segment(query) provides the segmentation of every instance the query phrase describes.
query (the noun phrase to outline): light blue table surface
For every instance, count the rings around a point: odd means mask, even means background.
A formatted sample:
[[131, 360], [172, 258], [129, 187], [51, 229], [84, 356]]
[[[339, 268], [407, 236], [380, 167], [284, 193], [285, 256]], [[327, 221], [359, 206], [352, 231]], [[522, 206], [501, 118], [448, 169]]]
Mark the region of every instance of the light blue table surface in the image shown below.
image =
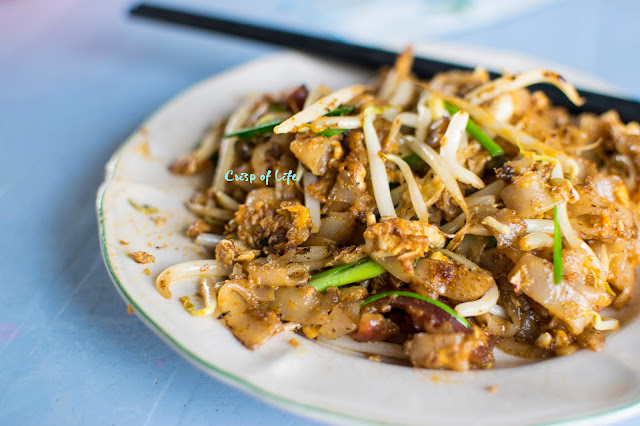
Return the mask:
[[[99, 250], [94, 201], [109, 156], [135, 127], [161, 104], [198, 80], [278, 49], [230, 38], [126, 19], [127, 1], [33, 0], [0, 0], [0, 252], [0, 425], [37, 424], [171, 425], [230, 424], [288, 425], [312, 422], [275, 409], [205, 375], [180, 357], [127, 310], [108, 278]], [[640, 34], [638, 22], [640, 1], [559, 1], [513, 20], [447, 36], [444, 40], [516, 50], [586, 71], [614, 84], [630, 96], [640, 97]], [[240, 4], [251, 9], [255, 19], [263, 12], [267, 21], [284, 23], [287, 19], [269, 12], [269, 2], [240, 0]], [[228, 10], [228, 2], [200, 1], [200, 5], [209, 10]], [[319, 33], [329, 32], [331, 22], [315, 23], [310, 28]], [[300, 28], [305, 22], [291, 17], [291, 27]]]

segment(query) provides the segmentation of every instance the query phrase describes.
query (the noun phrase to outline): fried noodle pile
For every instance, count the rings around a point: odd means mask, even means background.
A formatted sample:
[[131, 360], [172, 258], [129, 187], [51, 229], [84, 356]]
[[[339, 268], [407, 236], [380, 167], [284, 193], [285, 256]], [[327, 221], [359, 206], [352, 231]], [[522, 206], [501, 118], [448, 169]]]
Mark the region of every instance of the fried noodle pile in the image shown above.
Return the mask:
[[[358, 85], [332, 91], [326, 87], [297, 87], [283, 93], [252, 96], [226, 119], [214, 124], [194, 151], [176, 160], [169, 169], [177, 174], [213, 173], [211, 186], [199, 189], [186, 205], [197, 217], [186, 234], [209, 248], [216, 258], [173, 265], [156, 278], [159, 293], [171, 299], [170, 284], [187, 276], [200, 276], [201, 310], [184, 297], [184, 306], [192, 315], [215, 315], [250, 350], [282, 330], [298, 330], [311, 339], [353, 351], [407, 360], [412, 366], [463, 371], [494, 366], [493, 348], [532, 359], [570, 354], [580, 348], [601, 350], [606, 334], [618, 327], [618, 321], [599, 315], [605, 307], [623, 308], [631, 299], [639, 256], [637, 216], [640, 124], [623, 124], [614, 110], [598, 116], [587, 112], [574, 117], [539, 92], [530, 92], [526, 87], [541, 82], [555, 85], [579, 106], [582, 101], [573, 87], [554, 72], [537, 70], [491, 80], [485, 70], [445, 72], [428, 81], [419, 81], [411, 74], [412, 56], [408, 49], [370, 85]], [[294, 180], [274, 179], [276, 170], [280, 176], [296, 174]]]

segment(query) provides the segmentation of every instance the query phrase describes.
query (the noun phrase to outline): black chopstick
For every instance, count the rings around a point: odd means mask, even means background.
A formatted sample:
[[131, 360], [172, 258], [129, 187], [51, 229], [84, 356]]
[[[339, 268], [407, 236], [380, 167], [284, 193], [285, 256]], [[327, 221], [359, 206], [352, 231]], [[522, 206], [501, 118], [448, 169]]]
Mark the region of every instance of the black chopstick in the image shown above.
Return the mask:
[[[393, 64], [398, 53], [386, 50], [318, 37], [250, 24], [229, 19], [204, 15], [145, 3], [142, 3], [133, 7], [130, 12], [131, 16], [141, 17], [244, 38], [290, 48], [370, 68], [376, 68]], [[573, 114], [587, 111], [600, 114], [612, 109], [617, 109], [623, 122], [640, 121], [640, 103], [634, 100], [611, 96], [579, 89], [579, 94], [587, 100], [583, 107], [575, 107], [559, 90], [547, 85], [534, 85], [531, 89], [543, 91], [556, 105], [566, 106]], [[430, 78], [440, 72], [456, 69], [469, 70], [468, 66], [419, 57], [415, 57], [413, 70], [419, 78]], [[491, 72], [492, 78], [499, 77], [499, 73]]]

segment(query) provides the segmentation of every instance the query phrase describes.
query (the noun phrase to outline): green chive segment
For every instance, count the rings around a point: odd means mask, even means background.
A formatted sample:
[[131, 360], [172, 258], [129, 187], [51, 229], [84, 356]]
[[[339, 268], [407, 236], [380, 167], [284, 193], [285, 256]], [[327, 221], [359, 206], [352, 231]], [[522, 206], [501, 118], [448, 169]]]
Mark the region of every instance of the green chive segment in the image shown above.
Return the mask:
[[426, 164], [417, 154], [413, 153], [403, 158], [403, 159], [413, 170], [419, 169], [425, 164]]
[[[504, 150], [494, 141], [488, 136], [470, 119], [467, 124], [466, 129], [483, 147], [490, 155], [494, 157], [504, 155]], [[444, 100], [444, 105], [448, 112], [452, 115], [459, 111], [460, 109], [456, 107], [445, 101]]]
[[[238, 137], [242, 139], [251, 139], [256, 136], [273, 131], [274, 128], [285, 120], [274, 120], [251, 127], [240, 129], [234, 132], [224, 135], [225, 138], [234, 137]], [[347, 107], [338, 108], [324, 115], [327, 116], [340, 116], [348, 113], [352, 111], [357, 107], [353, 106], [345, 106]], [[332, 135], [343, 133], [347, 129], [328, 129], [319, 133], [328, 136], [334, 136]], [[326, 131], [329, 134], [325, 134]]]
[[332, 128], [328, 128], [324, 130], [317, 133], [321, 135], [328, 137], [332, 137], [332, 136], [344, 133], [347, 129]]
[[367, 298], [361, 303], [361, 307], [380, 299], [393, 295], [409, 297], [425, 301], [443, 310], [455, 318], [459, 322], [466, 327], [469, 327], [470, 325], [467, 319], [463, 317], [458, 314], [451, 308], [445, 304], [439, 301], [420, 295], [416, 293], [405, 291], [396, 290], [381, 293], [373, 295]]
[[224, 135], [225, 138], [234, 137], [238, 137], [242, 139], [251, 139], [256, 136], [273, 131], [276, 126], [283, 122], [283, 120], [276, 120], [264, 123], [251, 127], [237, 130], [237, 131]]
[[558, 219], [557, 207], [554, 207], [554, 235], [553, 258], [553, 269], [554, 283], [557, 285], [561, 283], [562, 279], [563, 262], [562, 259], [562, 235]]
[[369, 260], [369, 258], [364, 258], [355, 262], [341, 265], [334, 267], [330, 269], [314, 275], [313, 278], [316, 279], [322, 278], [331, 275], [333, 275], [341, 271], [361, 264]]
[[338, 287], [373, 278], [378, 276], [387, 271], [368, 257], [352, 264], [341, 265], [313, 276], [307, 284], [312, 286], [321, 292], [325, 291], [330, 287]]
[[339, 108], [338, 108], [325, 114], [325, 116], [340, 116], [352, 112], [356, 107], [352, 105], [351, 105], [343, 107]]

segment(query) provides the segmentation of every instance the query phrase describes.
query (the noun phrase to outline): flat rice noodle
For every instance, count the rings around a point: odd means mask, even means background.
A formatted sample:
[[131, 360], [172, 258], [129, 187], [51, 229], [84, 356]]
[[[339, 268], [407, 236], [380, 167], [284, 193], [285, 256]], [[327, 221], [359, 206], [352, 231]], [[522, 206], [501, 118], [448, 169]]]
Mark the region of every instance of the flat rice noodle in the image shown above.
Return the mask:
[[491, 275], [472, 272], [464, 266], [449, 262], [426, 258], [418, 261], [414, 268], [415, 272], [411, 280], [412, 288], [416, 289], [423, 288], [429, 291], [434, 291], [440, 295], [456, 301], [465, 302], [477, 300], [483, 296], [496, 283]]
[[500, 209], [493, 217], [502, 224], [507, 225], [509, 232], [507, 233], [500, 233], [493, 229], [492, 230], [494, 236], [497, 240], [499, 249], [500, 248], [511, 246], [521, 237], [526, 233], [526, 223], [512, 210], [507, 208], [505, 209]]
[[608, 281], [619, 292], [613, 303], [614, 308], [620, 309], [627, 305], [633, 293], [635, 282], [635, 268], [638, 263], [637, 255], [632, 255], [633, 250], [624, 243], [606, 244], [609, 258], [609, 268]]
[[[405, 282], [410, 282], [412, 278], [413, 274], [411, 270], [406, 270], [404, 267], [396, 257], [392, 256], [381, 257], [374, 254], [370, 254], [370, 257], [392, 275], [399, 280]], [[432, 295], [427, 296], [431, 297]]]
[[297, 323], [303, 325], [319, 325], [327, 322], [329, 317], [329, 313], [337, 306], [339, 289], [331, 287], [324, 293], [320, 293], [314, 288], [310, 286], [302, 286], [300, 287], [280, 287], [276, 289], [274, 300], [268, 304], [269, 308], [275, 310], [283, 320]]
[[220, 289], [218, 293], [218, 305], [223, 315], [223, 319], [227, 326], [238, 340], [249, 349], [253, 350], [257, 348], [268, 338], [276, 334], [282, 330], [282, 325], [276, 313], [267, 309], [259, 309], [253, 300], [253, 296], [248, 288], [248, 283], [243, 280], [228, 280]]
[[353, 302], [345, 304], [342, 303], [335, 307], [328, 315], [327, 321], [318, 328], [319, 334], [330, 339], [335, 339], [350, 333], [357, 329], [360, 302]]
[[333, 147], [336, 142], [334, 139], [325, 136], [319, 135], [310, 136], [305, 134], [298, 134], [290, 146], [291, 151], [299, 161], [303, 164], [315, 175], [319, 176], [324, 174], [327, 170], [327, 166], [334, 150]]
[[326, 337], [332, 339], [348, 334], [357, 329], [360, 306], [360, 301], [339, 303], [340, 290], [334, 287], [330, 288], [322, 294], [310, 286], [301, 286], [299, 287], [281, 287], [276, 290], [274, 300], [268, 304], [269, 308], [275, 310], [282, 319], [303, 325], [316, 327], [317, 332]]
[[474, 235], [467, 234], [458, 246], [454, 251], [454, 252], [463, 256], [470, 260], [472, 262], [478, 264], [480, 261], [482, 254], [484, 250], [488, 244], [489, 240], [487, 237], [482, 237]]
[[589, 259], [587, 254], [584, 250], [576, 249], [565, 249], [563, 252], [563, 279], [585, 296], [591, 306], [598, 311], [612, 303], [612, 296], [596, 283], [594, 274], [588, 269]]
[[[271, 170], [273, 174], [273, 169], [277, 166], [280, 159], [283, 155], [284, 151], [281, 145], [272, 139], [256, 146], [251, 156], [250, 161], [252, 172], [256, 177], [264, 175]], [[266, 186], [264, 181], [258, 178], [253, 181], [254, 186]]]
[[637, 232], [636, 224], [632, 210], [623, 202], [629, 198], [626, 189], [620, 179], [593, 178], [589, 177], [583, 185], [577, 185], [576, 190], [580, 198], [575, 202], [567, 205], [567, 211], [572, 221], [572, 225], [583, 239], [598, 239], [613, 243], [620, 238], [629, 239], [635, 239]]
[[274, 287], [303, 285], [307, 283], [310, 277], [306, 268], [299, 264], [295, 263], [287, 263], [286, 260], [282, 262], [274, 261], [269, 261], [263, 264], [256, 262], [248, 262], [246, 269], [250, 283], [256, 285]]
[[572, 334], [578, 335], [589, 325], [593, 322], [593, 308], [585, 296], [563, 280], [559, 285], [554, 284], [553, 273], [553, 265], [548, 261], [528, 253], [522, 256], [509, 276], [509, 280], [514, 286], [517, 292], [523, 293], [547, 309], [550, 313], [563, 321], [569, 328]]
[[321, 219], [321, 225], [317, 236], [323, 238], [330, 239], [339, 245], [350, 244], [359, 244], [355, 235], [362, 235], [363, 228], [358, 225], [356, 221], [350, 213], [331, 212]]
[[563, 202], [564, 198], [551, 192], [550, 188], [536, 172], [528, 172], [518, 178], [511, 184], [506, 186], [501, 192], [502, 198], [507, 208], [514, 210], [519, 217], [524, 218], [536, 217], [541, 214], [549, 210]]

